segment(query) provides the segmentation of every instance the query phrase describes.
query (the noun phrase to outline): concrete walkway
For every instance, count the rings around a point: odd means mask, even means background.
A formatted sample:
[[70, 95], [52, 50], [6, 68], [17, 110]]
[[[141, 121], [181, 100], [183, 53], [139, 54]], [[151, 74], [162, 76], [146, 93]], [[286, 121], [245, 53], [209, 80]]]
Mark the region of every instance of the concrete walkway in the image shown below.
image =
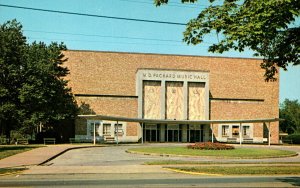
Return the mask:
[[42, 147], [34, 149], [21, 153], [5, 158], [1, 160], [0, 161], [0, 168], [18, 167], [25, 166], [39, 165], [71, 149], [82, 148], [91, 147], [95, 147], [92, 145], [83, 145], [85, 146], [79, 145], [73, 145], [67, 144], [69, 145], [47, 145], [46, 147]]

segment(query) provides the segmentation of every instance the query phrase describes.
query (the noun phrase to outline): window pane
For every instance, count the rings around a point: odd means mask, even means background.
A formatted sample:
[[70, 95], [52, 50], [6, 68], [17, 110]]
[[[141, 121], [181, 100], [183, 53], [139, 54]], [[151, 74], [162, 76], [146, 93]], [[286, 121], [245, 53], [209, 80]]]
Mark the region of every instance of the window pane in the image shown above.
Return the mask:
[[119, 133], [119, 134], [123, 134], [122, 124], [115, 124], [115, 131]]
[[222, 125], [222, 136], [229, 136], [229, 126], [227, 125]]
[[232, 126], [232, 135], [235, 136], [239, 136], [239, 126]]
[[108, 123], [104, 124], [103, 125], [103, 134], [111, 134], [111, 124], [106, 124]]
[[246, 136], [250, 136], [250, 126], [243, 126], [243, 135]]

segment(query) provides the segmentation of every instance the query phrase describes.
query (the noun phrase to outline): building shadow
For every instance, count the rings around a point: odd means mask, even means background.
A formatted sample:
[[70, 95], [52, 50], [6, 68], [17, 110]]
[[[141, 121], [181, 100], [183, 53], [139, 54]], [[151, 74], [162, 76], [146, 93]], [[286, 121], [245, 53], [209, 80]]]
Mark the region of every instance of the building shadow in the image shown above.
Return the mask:
[[281, 178], [276, 178], [276, 180], [286, 183], [288, 183], [294, 186], [300, 187], [300, 177], [285, 177]]

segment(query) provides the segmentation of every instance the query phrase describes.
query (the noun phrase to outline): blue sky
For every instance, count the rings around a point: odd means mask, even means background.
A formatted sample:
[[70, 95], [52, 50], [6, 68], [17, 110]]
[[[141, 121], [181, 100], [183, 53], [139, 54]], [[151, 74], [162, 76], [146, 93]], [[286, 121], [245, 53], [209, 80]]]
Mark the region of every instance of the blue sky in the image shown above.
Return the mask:
[[[68, 49], [87, 50], [110, 51], [135, 52], [150, 53], [175, 54], [215, 56], [236, 57], [253, 57], [251, 51], [246, 51], [242, 53], [233, 51], [220, 54], [207, 53], [207, 49], [209, 45], [217, 41], [217, 37], [214, 33], [207, 36], [203, 44], [195, 46], [189, 46], [183, 43], [182, 39], [185, 26], [177, 25], [150, 23], [111, 19], [63, 14], [4, 7], [0, 6], [0, 23], [16, 18], [23, 26], [23, 31], [29, 42], [35, 41], [42, 41], [49, 43], [52, 41], [62, 41], [67, 45]], [[187, 23], [191, 18], [196, 17], [199, 12], [208, 4], [206, 0], [199, 1], [197, 4], [186, 5], [181, 4], [179, 0], [173, 0], [168, 6], [155, 7], [151, 0], [67, 0], [0, 0], [0, 4], [37, 8], [97, 15], [129, 18], [151, 20], [182, 23]], [[300, 100], [300, 66], [296, 67], [289, 67], [288, 72], [281, 70], [280, 75], [280, 103], [286, 98]]]

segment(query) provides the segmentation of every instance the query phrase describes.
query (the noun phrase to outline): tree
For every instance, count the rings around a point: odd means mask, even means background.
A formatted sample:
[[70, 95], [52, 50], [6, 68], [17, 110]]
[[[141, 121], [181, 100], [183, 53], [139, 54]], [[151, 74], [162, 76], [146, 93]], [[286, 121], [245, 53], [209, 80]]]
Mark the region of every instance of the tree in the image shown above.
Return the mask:
[[79, 112], [77, 112], [81, 115], [89, 115], [96, 114], [94, 110], [90, 107], [90, 105], [84, 102], [81, 102], [81, 105], [79, 107]]
[[61, 52], [67, 48], [64, 44], [51, 43], [49, 46], [42, 42], [29, 44], [26, 43], [26, 39], [22, 33], [22, 25], [15, 20], [4, 23], [1, 27], [0, 37], [0, 56], [0, 99], [1, 103], [0, 112], [0, 121], [2, 130], [6, 130], [6, 134], [9, 138], [9, 131], [15, 129], [20, 129], [28, 133], [32, 132], [36, 126], [40, 124], [47, 125], [54, 125], [63, 120], [75, 117], [77, 110], [77, 106], [70, 88], [67, 87], [67, 81], [63, 79], [69, 72], [67, 68], [63, 67], [63, 63], [67, 60]]
[[[253, 50], [256, 56], [264, 57], [261, 66], [265, 71], [265, 77], [267, 81], [277, 80], [275, 76], [278, 71], [278, 66], [286, 70], [288, 65], [300, 65], [300, 25], [294, 22], [297, 18], [299, 22], [300, 8], [300, 0], [225, 0], [221, 1], [209, 0], [210, 6], [201, 11], [197, 18], [191, 19], [187, 24], [183, 40], [188, 44], [196, 45], [202, 42], [205, 35], [215, 32], [218, 38], [218, 43], [210, 46], [208, 51], [216, 53], [222, 53], [231, 50], [243, 51], [249, 49]], [[168, 3], [168, 0], [154, 0], [156, 6]], [[183, 3], [193, 3], [198, 0], [182, 0]]]
[[280, 106], [280, 118], [282, 118], [285, 120], [280, 122], [280, 126], [281, 130], [290, 134], [293, 133], [300, 133], [300, 102], [297, 101], [299, 100], [293, 100], [285, 99], [285, 100]]
[[21, 31], [21, 25], [15, 21], [10, 21], [0, 26], [0, 116], [1, 134], [5, 134], [9, 136], [10, 130], [14, 129], [20, 124], [19, 111], [18, 111], [20, 104], [18, 97], [19, 95], [18, 90], [22, 84], [22, 79], [18, 76], [22, 74], [21, 73], [24, 62], [23, 57], [26, 46], [26, 40]]

